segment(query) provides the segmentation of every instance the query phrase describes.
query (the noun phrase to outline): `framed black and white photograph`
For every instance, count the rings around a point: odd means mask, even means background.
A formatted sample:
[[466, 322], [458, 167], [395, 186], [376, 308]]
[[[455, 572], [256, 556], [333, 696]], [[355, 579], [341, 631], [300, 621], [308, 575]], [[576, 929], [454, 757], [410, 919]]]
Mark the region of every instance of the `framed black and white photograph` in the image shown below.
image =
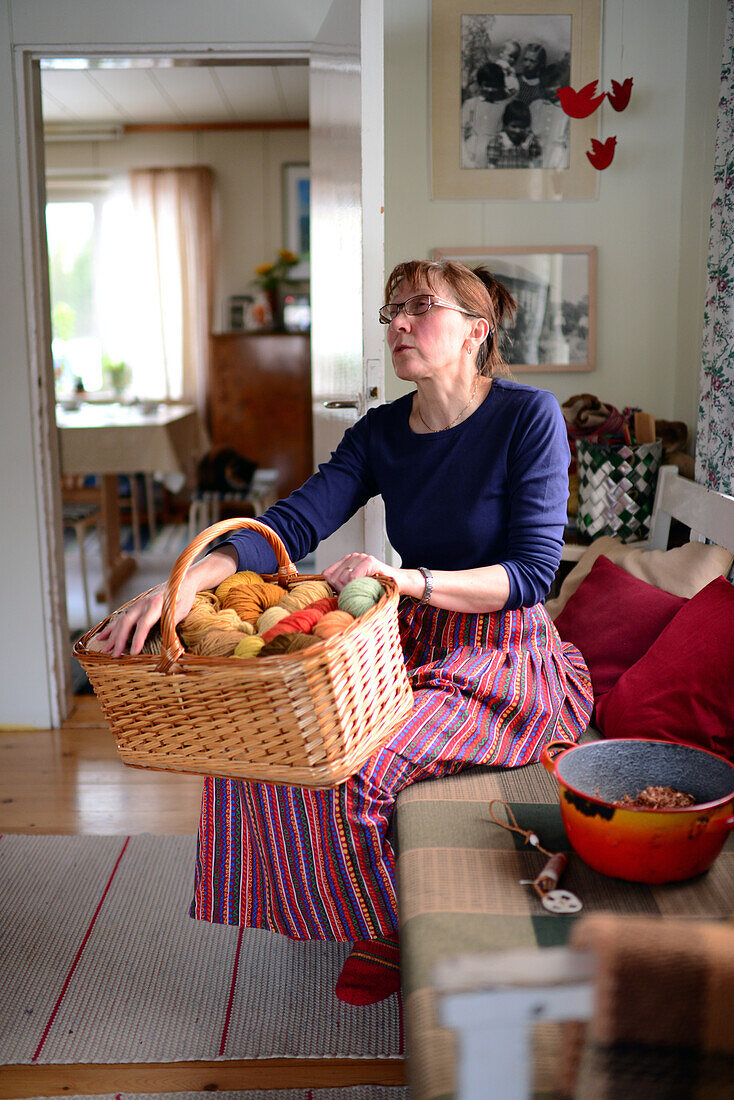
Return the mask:
[[433, 250], [432, 258], [457, 260], [472, 268], [481, 265], [489, 269], [514, 297], [518, 307], [513, 326], [500, 334], [500, 351], [513, 372], [589, 371], [595, 368], [596, 323], [596, 248], [592, 246], [572, 246], [544, 247], [519, 246], [491, 248], [439, 248]]
[[283, 165], [283, 215], [284, 237], [283, 247], [302, 257], [301, 262], [291, 270], [291, 278], [299, 280], [309, 279], [310, 270], [309, 264], [310, 246], [310, 166], [306, 163]]
[[585, 156], [591, 137], [599, 134], [598, 114], [584, 119], [570, 119], [561, 107], [556, 91], [565, 86], [581, 87], [599, 76], [601, 0], [569, 0], [559, 3], [531, 0], [432, 0], [431, 103], [432, 198], [504, 199], [511, 198], [538, 199], [595, 198], [598, 175]]

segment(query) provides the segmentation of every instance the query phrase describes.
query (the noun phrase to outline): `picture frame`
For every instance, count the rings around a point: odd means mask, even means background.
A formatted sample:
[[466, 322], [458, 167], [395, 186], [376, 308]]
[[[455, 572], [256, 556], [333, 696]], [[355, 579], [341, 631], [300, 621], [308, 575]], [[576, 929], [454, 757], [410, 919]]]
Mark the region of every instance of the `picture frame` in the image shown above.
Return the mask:
[[[535, 201], [592, 200], [598, 196], [598, 172], [587, 159], [592, 137], [599, 137], [599, 110], [582, 120], [565, 116], [553, 92], [554, 85], [581, 88], [600, 76], [601, 18], [602, 0], [470, 0], [432, 0], [430, 62], [430, 130], [432, 198], [477, 201], [519, 199]], [[516, 149], [503, 131], [512, 124], [525, 127]], [[538, 72], [530, 76], [534, 60]]]
[[596, 290], [597, 250], [595, 246], [563, 246], [459, 247], [435, 248], [431, 258], [439, 260], [457, 260], [472, 268], [483, 265], [506, 287], [517, 301], [518, 309], [513, 326], [504, 333], [500, 350], [512, 373], [593, 371], [596, 364]]
[[291, 270], [290, 277], [295, 280], [308, 280], [310, 276], [310, 167], [308, 163], [288, 163], [283, 166], [283, 247], [302, 257], [301, 262]]

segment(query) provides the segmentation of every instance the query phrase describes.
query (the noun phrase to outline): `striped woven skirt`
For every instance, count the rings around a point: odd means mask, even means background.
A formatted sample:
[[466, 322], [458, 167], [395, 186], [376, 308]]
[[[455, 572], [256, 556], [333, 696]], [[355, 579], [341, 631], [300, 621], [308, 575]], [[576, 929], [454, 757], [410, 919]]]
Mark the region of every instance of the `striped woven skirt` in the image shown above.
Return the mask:
[[389, 934], [398, 928], [390, 825], [394, 802], [401, 788], [422, 779], [447, 775], [476, 764], [512, 767], [535, 762], [551, 737], [575, 742], [588, 725], [593, 699], [589, 675], [581, 655], [572, 645], [562, 642], [542, 606], [475, 616], [402, 601], [400, 607], [401, 637], [415, 702], [410, 716], [381, 750], [374, 754], [354, 777], [333, 790], [320, 791], [235, 780], [207, 778], [203, 791], [192, 916], [209, 921], [268, 929], [297, 939], [355, 940]]

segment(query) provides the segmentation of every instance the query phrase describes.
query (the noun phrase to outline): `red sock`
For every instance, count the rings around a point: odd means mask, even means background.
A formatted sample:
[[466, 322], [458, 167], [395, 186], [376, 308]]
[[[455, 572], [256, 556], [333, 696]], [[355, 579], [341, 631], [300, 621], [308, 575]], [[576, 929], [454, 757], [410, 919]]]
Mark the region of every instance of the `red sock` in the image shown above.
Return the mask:
[[358, 1005], [374, 1004], [388, 997], [400, 989], [398, 933], [395, 933], [388, 937], [356, 941], [343, 967], [337, 982], [335, 991], [337, 998], [349, 1004]]

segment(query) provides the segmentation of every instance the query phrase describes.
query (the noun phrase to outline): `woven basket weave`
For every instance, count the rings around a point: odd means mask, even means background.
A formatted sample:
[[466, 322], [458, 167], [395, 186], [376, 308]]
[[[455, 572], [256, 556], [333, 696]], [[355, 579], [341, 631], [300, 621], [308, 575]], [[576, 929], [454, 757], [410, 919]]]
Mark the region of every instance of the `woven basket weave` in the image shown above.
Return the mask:
[[276, 532], [255, 520], [231, 519], [217, 523], [200, 533], [177, 559], [167, 583], [161, 620], [162, 650], [161, 656], [113, 656], [86, 650], [88, 643], [109, 618], [80, 638], [73, 652], [86, 672], [117, 740], [122, 762], [134, 766], [318, 788], [336, 787], [359, 769], [410, 712], [413, 700], [404, 665], [397, 618], [398, 590], [392, 578], [380, 577], [386, 592], [379, 602], [340, 633], [294, 653], [246, 659], [199, 656], [185, 653], [175, 629], [175, 608], [181, 582], [198, 553], [219, 536], [241, 528], [257, 530], [273, 547], [280, 567], [277, 576], [265, 577], [287, 587], [304, 580], [322, 579], [298, 574]]
[[629, 445], [625, 444], [611, 445], [577, 439], [576, 446], [578, 466], [578, 502], [577, 523], [579, 531], [590, 538], [612, 535], [624, 542], [644, 539], [648, 537], [662, 451], [662, 440], [647, 444]]

